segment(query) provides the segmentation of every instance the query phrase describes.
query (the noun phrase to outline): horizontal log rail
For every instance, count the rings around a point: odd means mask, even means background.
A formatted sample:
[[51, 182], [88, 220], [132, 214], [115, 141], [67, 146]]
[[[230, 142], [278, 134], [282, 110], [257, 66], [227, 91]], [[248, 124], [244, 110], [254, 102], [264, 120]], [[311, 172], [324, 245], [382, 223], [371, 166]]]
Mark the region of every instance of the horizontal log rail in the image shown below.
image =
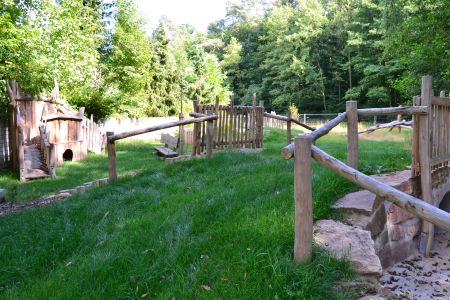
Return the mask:
[[215, 115], [208, 116], [197, 118], [178, 121], [168, 123], [149, 127], [135, 130], [116, 134], [108, 136], [108, 142], [110, 143], [122, 139], [138, 135], [155, 131], [168, 128], [191, 124], [205, 122], [203, 121], [216, 120], [218, 117]]
[[115, 141], [138, 135], [147, 133], [159, 130], [168, 128], [200, 123], [205, 121], [208, 123], [208, 127], [207, 134], [208, 134], [206, 154], [207, 157], [211, 157], [212, 153], [213, 141], [213, 120], [217, 120], [219, 116], [210, 114], [212, 115], [191, 119], [177, 121], [164, 124], [131, 131], [115, 134], [112, 132], [107, 132], [108, 163], [109, 177], [109, 181], [117, 180], [116, 156]]
[[[342, 113], [318, 129], [315, 130], [308, 134], [307, 135], [311, 138], [313, 142], [319, 138], [327, 134], [335, 127], [345, 120], [346, 116], [346, 113]], [[295, 146], [293, 142], [282, 149], [282, 155], [285, 159], [289, 159], [293, 157], [294, 156], [294, 152]]]
[[207, 117], [208, 115], [196, 112], [191, 112], [190, 111], [189, 116], [196, 118]]
[[396, 115], [400, 114], [403, 115], [426, 114], [428, 113], [428, 109], [427, 106], [407, 106], [403, 107], [397, 107], [377, 108], [357, 109], [358, 115], [360, 117], [376, 116], [389, 115]]
[[450, 106], [450, 97], [442, 97], [432, 96], [431, 99], [431, 104], [435, 105], [444, 106]]
[[316, 128], [309, 126], [305, 124], [294, 118], [290, 118], [285, 116], [278, 115], [274, 115], [266, 112], [264, 112], [264, 117], [266, 117], [275, 119], [287, 122], [289, 121], [294, 123], [302, 127], [311, 131], [317, 130], [316, 129]]
[[322, 165], [334, 171], [340, 175], [361, 187], [368, 190], [381, 197], [389, 201], [424, 220], [425, 220], [449, 232], [450, 232], [450, 214], [428, 203], [396, 189], [354, 169], [346, 165], [342, 162], [315, 146], [311, 146], [311, 153], [313, 158]]

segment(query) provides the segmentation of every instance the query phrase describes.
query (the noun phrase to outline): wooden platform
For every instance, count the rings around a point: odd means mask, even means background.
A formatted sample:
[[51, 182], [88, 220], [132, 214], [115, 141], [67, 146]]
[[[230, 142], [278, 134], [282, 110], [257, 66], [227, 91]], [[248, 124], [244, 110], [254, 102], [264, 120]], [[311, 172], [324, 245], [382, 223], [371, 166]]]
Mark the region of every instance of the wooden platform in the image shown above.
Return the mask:
[[154, 149], [156, 152], [156, 154], [165, 158], [170, 158], [179, 156], [179, 154], [173, 150], [169, 148], [161, 146], [155, 146]]
[[25, 171], [23, 177], [26, 180], [51, 177], [50, 176], [48, 171], [45, 167], [43, 160], [43, 156], [40, 150], [37, 145], [28, 145], [24, 147], [24, 167]]

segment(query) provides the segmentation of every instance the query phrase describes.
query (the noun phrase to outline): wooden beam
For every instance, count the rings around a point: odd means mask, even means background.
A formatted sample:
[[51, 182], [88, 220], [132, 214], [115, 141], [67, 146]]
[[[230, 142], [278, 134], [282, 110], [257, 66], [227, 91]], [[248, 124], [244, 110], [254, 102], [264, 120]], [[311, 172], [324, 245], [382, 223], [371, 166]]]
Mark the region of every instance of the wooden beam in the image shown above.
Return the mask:
[[400, 114], [404, 115], [423, 114], [427, 114], [429, 109], [425, 106], [406, 106], [404, 107], [397, 107], [377, 108], [359, 109], [357, 110], [359, 118], [360, 117], [376, 116], [385, 115], [395, 115]]
[[357, 101], [346, 101], [347, 125], [347, 136], [348, 140], [347, 147], [347, 164], [354, 169], [358, 169], [358, 122]]
[[[308, 134], [312, 138], [313, 142], [319, 138], [325, 135], [329, 132], [346, 118], [346, 113], [342, 113], [318, 129]], [[285, 159], [289, 159], [293, 157], [294, 157], [294, 151], [295, 147], [293, 143], [292, 143], [282, 149], [282, 155]]]
[[291, 134], [291, 113], [289, 110], [287, 118], [288, 119], [287, 122], [287, 127], [286, 136], [287, 142], [286, 140], [286, 145], [289, 145], [291, 142], [292, 137]]
[[114, 132], [107, 132], [107, 141], [108, 155], [108, 159], [109, 165], [108, 163], [109, 177], [109, 181], [111, 182], [117, 179], [116, 160], [116, 158], [115, 141], [110, 139], [110, 138], [114, 136]]
[[[211, 158], [213, 149], [214, 137], [214, 128], [213, 119], [211, 119], [207, 121], [207, 130], [206, 149], [206, 156], [207, 158]], [[212, 111], [208, 112], [208, 115], [212, 115]]]
[[154, 126], [149, 127], [135, 130], [121, 133], [110, 136], [108, 139], [110, 142], [142, 134], [159, 130], [178, 126], [183, 125], [199, 123], [210, 120], [214, 120], [218, 118], [215, 114], [210, 116], [192, 119], [182, 120]]
[[345, 178], [363, 188], [366, 189], [392, 203], [420, 218], [429, 222], [439, 227], [448, 232], [450, 232], [450, 214], [445, 211], [438, 208], [421, 200], [396, 189], [356, 170], [346, 165], [342, 162], [323, 151], [316, 146], [312, 146], [312, 157], [320, 164], [334, 171]]
[[[420, 125], [419, 132], [419, 146], [420, 170], [422, 197], [425, 202], [429, 204], [433, 203], [431, 171], [431, 144], [430, 123], [431, 115], [421, 115], [419, 118]], [[422, 253], [426, 256], [430, 256], [429, 255], [434, 237], [434, 228], [432, 223], [428, 222], [423, 222], [422, 236], [420, 241]], [[431, 98], [433, 94], [432, 87], [432, 76], [422, 76], [421, 99], [421, 105], [427, 107], [431, 106]]]
[[294, 260], [297, 262], [307, 262], [311, 261], [312, 251], [313, 225], [312, 204], [312, 165], [311, 154], [312, 140], [310, 136], [306, 135], [300, 135], [295, 138], [295, 150], [296, 156], [294, 164], [294, 187], [295, 209], [295, 228], [294, 251]]

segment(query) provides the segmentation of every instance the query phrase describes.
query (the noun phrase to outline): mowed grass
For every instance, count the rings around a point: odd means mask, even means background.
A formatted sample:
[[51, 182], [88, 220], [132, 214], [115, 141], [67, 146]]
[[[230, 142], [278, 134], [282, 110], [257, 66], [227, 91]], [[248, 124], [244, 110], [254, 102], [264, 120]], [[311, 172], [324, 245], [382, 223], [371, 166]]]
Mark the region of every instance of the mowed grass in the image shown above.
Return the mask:
[[[358, 291], [347, 291], [336, 288], [340, 281], [351, 280], [353, 274], [347, 262], [334, 259], [316, 246], [311, 264], [293, 264], [293, 161], [281, 160], [280, 150], [285, 140], [284, 134], [277, 130], [265, 130], [265, 150], [261, 153], [242, 153], [230, 152], [218, 153], [211, 160], [197, 159], [166, 165], [151, 154], [151, 144], [118, 142], [118, 159], [119, 175], [130, 170], [139, 170], [138, 176], [124, 177], [115, 182], [72, 197], [55, 204], [0, 217], [0, 297], [6, 299], [174, 299], [263, 299], [274, 298], [313, 299], [352, 299]], [[410, 161], [409, 143], [402, 140], [386, 142], [361, 140], [361, 167], [368, 173], [403, 169]], [[332, 172], [313, 163], [314, 219], [334, 217], [330, 206], [337, 198], [357, 188]], [[80, 169], [76, 179], [67, 178], [67, 185], [69, 181], [106, 176], [106, 157], [96, 156], [74, 165]], [[345, 139], [339, 135], [320, 139], [318, 146], [341, 159], [345, 159], [346, 153]], [[36, 184], [36, 195], [51, 190]], [[70, 173], [71, 165], [63, 166]], [[40, 183], [45, 186], [50, 182], [46, 180]], [[18, 193], [15, 200], [21, 200]]]

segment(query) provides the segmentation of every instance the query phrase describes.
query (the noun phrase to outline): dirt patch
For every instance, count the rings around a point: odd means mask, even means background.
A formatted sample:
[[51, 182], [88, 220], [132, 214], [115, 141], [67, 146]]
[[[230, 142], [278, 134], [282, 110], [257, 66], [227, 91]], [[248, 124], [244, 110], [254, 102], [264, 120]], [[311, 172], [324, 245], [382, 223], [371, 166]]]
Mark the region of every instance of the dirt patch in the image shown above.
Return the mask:
[[402, 299], [450, 299], [450, 233], [445, 235], [436, 237], [430, 257], [426, 258], [419, 254], [416, 254], [401, 262], [396, 264], [385, 270], [380, 280], [382, 285], [388, 288], [396, 295]]

